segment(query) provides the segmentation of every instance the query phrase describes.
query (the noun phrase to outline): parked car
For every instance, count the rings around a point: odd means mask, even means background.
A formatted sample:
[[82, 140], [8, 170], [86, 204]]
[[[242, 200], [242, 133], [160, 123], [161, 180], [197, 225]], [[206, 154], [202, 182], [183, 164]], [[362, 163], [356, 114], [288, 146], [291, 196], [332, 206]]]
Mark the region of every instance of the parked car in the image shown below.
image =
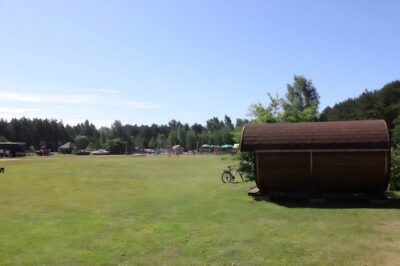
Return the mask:
[[42, 146], [41, 149], [35, 152], [37, 154], [35, 155], [42, 156], [48, 156], [52, 155], [50, 148], [49, 148], [46, 146]]
[[78, 155], [90, 155], [90, 152], [86, 150], [81, 150], [76, 153]]
[[144, 149], [144, 151], [143, 149], [144, 153], [149, 154], [154, 154], [155, 152], [155, 150], [153, 149]]
[[102, 149], [95, 151], [91, 154], [96, 155], [109, 155], [110, 153], [109, 151]]

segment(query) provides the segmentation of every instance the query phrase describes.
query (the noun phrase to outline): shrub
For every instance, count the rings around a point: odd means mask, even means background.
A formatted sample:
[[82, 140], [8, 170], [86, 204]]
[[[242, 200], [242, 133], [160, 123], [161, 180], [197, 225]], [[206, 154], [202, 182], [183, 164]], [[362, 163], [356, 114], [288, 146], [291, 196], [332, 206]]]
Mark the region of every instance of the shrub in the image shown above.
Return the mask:
[[122, 140], [119, 138], [112, 138], [114, 139], [109, 139], [106, 141], [105, 148], [112, 154], [123, 154], [125, 151], [126, 143]]
[[248, 178], [250, 180], [254, 180], [255, 178], [255, 153], [249, 152], [241, 152], [239, 151], [236, 156], [236, 157], [239, 162], [239, 170], [243, 173], [245, 174], [246, 178]]
[[390, 183], [389, 181], [390, 189], [393, 190], [400, 190], [400, 149], [392, 149], [391, 154], [391, 166]]
[[76, 136], [74, 140], [76, 145], [77, 149], [86, 149], [89, 144], [89, 140], [88, 137], [81, 135], [77, 135], [79, 136]]

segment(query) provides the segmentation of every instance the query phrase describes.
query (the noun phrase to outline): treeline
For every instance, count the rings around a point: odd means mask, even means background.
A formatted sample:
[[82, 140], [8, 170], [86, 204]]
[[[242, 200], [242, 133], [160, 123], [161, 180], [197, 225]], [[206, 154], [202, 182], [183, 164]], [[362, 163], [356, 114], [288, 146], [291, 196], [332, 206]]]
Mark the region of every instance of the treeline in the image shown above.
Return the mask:
[[6, 120], [0, 118], [0, 142], [9, 141], [24, 142], [30, 147], [37, 149], [43, 146], [47, 146], [53, 151], [57, 150], [59, 146], [67, 142], [78, 142], [81, 149], [86, 146], [91, 149], [97, 149], [101, 148], [112, 149], [114, 153], [121, 153], [132, 150], [136, 148], [164, 148], [168, 145], [181, 145], [187, 149], [195, 149], [203, 144], [221, 145], [226, 144], [234, 144], [233, 137], [233, 131], [238, 127], [242, 127], [246, 120], [238, 119], [234, 125], [230, 117], [225, 115], [223, 121], [215, 117], [208, 120], [205, 126], [196, 123], [191, 125], [174, 120], [165, 125], [152, 124], [151, 126], [145, 125], [137, 125], [123, 124], [117, 120], [109, 127], [104, 127], [98, 128], [87, 120], [74, 126], [66, 125], [61, 121], [50, 119], [31, 119], [25, 118]]
[[[91, 149], [107, 148], [112, 149], [117, 153], [129, 151], [136, 147], [141, 148], [163, 148], [169, 145], [181, 145], [187, 149], [195, 149], [203, 144], [221, 145], [234, 143], [232, 132], [236, 132], [236, 141], [239, 141], [241, 128], [248, 120], [237, 119], [236, 123], [232, 122], [229, 116], [225, 116], [223, 120], [214, 117], [208, 120], [204, 126], [197, 123], [191, 125], [174, 120], [165, 125], [137, 125], [123, 124], [117, 120], [109, 127], [96, 128], [94, 124], [87, 121], [74, 126], [66, 125], [61, 121], [50, 119], [29, 119], [25, 118], [6, 120], [0, 118], [0, 141], [16, 141], [25, 142], [28, 147], [32, 146], [36, 149], [46, 145], [52, 150], [56, 150], [61, 145], [69, 141], [81, 143], [80, 147], [85, 146]], [[318, 108], [319, 98], [317, 90], [313, 86], [311, 81], [301, 76], [295, 76], [293, 85], [288, 85], [286, 98], [270, 97], [270, 105], [265, 107], [257, 103], [250, 108], [256, 123], [313, 121], [357, 120], [364, 119], [384, 119], [390, 130], [393, 145], [400, 145], [400, 81], [398, 80], [388, 83], [379, 90], [369, 91], [367, 90], [357, 97], [348, 99], [331, 107], [327, 107], [318, 115]]]
[[367, 90], [359, 96], [355, 98], [351, 98], [337, 104], [332, 107], [327, 107], [321, 112], [320, 119], [322, 121], [349, 120], [374, 119], [384, 119], [386, 122], [391, 133], [392, 144], [396, 145], [400, 143], [400, 80], [397, 80], [384, 85], [381, 89], [372, 91]]

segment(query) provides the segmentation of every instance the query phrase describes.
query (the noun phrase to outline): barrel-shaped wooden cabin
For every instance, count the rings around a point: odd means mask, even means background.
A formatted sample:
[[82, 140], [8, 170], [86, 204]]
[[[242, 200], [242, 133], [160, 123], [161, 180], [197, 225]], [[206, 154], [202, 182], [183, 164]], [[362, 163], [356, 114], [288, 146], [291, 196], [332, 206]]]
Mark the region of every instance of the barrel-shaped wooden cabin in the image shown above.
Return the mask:
[[309, 122], [299, 123], [280, 123], [253, 125], [246, 125], [243, 130], [240, 148], [243, 151], [256, 153], [256, 182], [259, 189], [263, 192], [347, 193], [380, 193], [385, 191], [389, 180], [390, 160], [389, 137], [385, 120], [363, 120], [361, 121]]

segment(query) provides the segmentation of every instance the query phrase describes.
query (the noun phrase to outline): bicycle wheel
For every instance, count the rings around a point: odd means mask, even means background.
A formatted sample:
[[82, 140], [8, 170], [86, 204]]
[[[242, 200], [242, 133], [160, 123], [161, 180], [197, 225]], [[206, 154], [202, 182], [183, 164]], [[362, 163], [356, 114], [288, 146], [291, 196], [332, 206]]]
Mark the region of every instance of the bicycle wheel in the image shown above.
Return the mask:
[[232, 180], [232, 176], [230, 172], [228, 171], [224, 171], [221, 176], [221, 179], [223, 183], [230, 183]]

